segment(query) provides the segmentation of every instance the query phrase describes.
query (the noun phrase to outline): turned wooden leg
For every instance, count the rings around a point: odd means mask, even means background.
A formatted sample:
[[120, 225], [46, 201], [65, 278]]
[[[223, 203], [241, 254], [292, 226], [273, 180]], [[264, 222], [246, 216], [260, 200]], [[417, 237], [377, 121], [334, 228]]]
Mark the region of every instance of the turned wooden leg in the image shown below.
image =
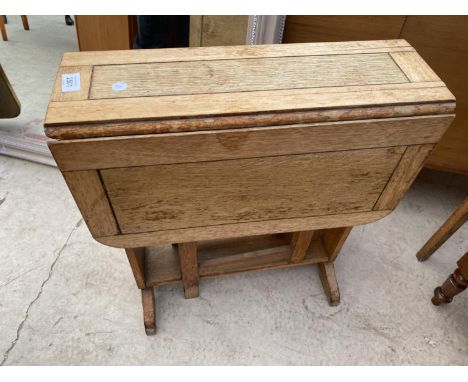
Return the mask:
[[3, 41], [8, 41], [8, 39], [5, 25], [4, 21], [4, 17], [0, 15], [0, 29], [2, 36]]
[[199, 289], [198, 285], [199, 277], [198, 269], [197, 252], [197, 246], [196, 242], [190, 242], [188, 243], [179, 243], [178, 246], [179, 252], [180, 266], [182, 277], [182, 281], [184, 289], [184, 295], [186, 299], [197, 297], [199, 296]]
[[428, 259], [439, 247], [443, 245], [448, 238], [454, 233], [467, 221], [468, 217], [468, 198], [465, 198], [461, 205], [455, 211], [444, 223], [433, 235], [419, 251], [416, 256], [419, 261], [424, 261]]
[[145, 331], [147, 335], [152, 335], [156, 334], [156, 314], [155, 305], [154, 288], [150, 287], [141, 290], [142, 296], [143, 313], [144, 321]]
[[449, 276], [442, 286], [438, 287], [434, 290], [434, 296], [431, 301], [435, 305], [439, 305], [449, 303], [452, 301], [453, 297], [460, 293], [466, 289], [468, 285], [468, 251], [457, 263], [458, 267], [453, 274]]
[[434, 296], [431, 300], [434, 305], [438, 305], [450, 303], [452, 301], [453, 297], [460, 293], [466, 289], [468, 285], [468, 280], [464, 279], [457, 268], [451, 276], [446, 280], [442, 286], [438, 287], [434, 290]]
[[319, 264], [319, 269], [320, 277], [324, 291], [329, 302], [330, 306], [337, 306], [340, 302], [340, 295], [337, 281], [333, 262], [324, 262]]
[[29, 30], [29, 25], [27, 17], [28, 16], [22, 15], [21, 18], [24, 30]]
[[289, 261], [292, 263], [297, 263], [302, 261], [307, 253], [309, 247], [315, 231], [302, 231], [298, 232], [294, 232], [292, 236], [291, 243], [292, 252]]

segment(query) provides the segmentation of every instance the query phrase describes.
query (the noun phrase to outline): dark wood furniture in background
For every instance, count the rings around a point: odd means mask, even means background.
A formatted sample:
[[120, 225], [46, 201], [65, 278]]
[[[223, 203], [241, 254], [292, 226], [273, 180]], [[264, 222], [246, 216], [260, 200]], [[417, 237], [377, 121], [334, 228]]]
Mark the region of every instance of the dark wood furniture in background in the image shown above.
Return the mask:
[[[419, 261], [425, 261], [457, 231], [468, 219], [468, 196], [456, 210], [433, 235], [420, 250], [416, 256]], [[432, 301], [434, 305], [438, 305], [451, 302], [453, 297], [464, 290], [468, 285], [468, 252], [457, 262], [458, 268], [445, 282], [442, 286], [435, 289]]]
[[289, 15], [286, 20], [283, 43], [293, 43], [308, 42], [389, 39], [400, 38], [406, 39], [421, 55], [438, 74], [457, 98], [457, 117], [429, 159], [426, 166], [435, 169], [460, 173], [468, 175], [468, 20], [468, 16], [299, 16]]
[[[8, 41], [8, 38], [3, 15], [0, 15], [0, 33], [1, 31], [3, 41]], [[29, 25], [27, 17], [28, 16], [22, 15], [21, 18], [24, 30], [29, 30]]]
[[215, 16], [211, 15], [195, 16], [190, 16], [190, 37], [189, 42], [191, 47], [212, 46], [221, 46], [244, 45], [246, 41], [248, 21], [248, 16]]
[[123, 50], [143, 48], [184, 47], [188, 46], [188, 39], [189, 31], [188, 22], [189, 16], [94, 16], [79, 16], [75, 16], [77, 34], [80, 51], [94, 51]]
[[137, 31], [136, 16], [123, 15], [121, 16], [106, 16], [102, 15], [96, 16], [90, 16], [76, 15], [75, 20], [78, 42], [80, 51], [124, 50], [133, 49], [133, 44]]
[[19, 115], [21, 110], [21, 106], [19, 101], [14, 90], [9, 81], [1, 65], [0, 66], [0, 118], [14, 118]]
[[468, 252], [458, 260], [457, 264], [458, 268], [448, 278], [442, 285], [434, 290], [434, 296], [431, 300], [434, 305], [438, 305], [450, 303], [452, 301], [453, 297], [465, 290], [468, 286]]
[[468, 196], [462, 203], [455, 211], [434, 234], [425, 244], [418, 252], [416, 256], [419, 261], [425, 261], [457, 231], [468, 219]]

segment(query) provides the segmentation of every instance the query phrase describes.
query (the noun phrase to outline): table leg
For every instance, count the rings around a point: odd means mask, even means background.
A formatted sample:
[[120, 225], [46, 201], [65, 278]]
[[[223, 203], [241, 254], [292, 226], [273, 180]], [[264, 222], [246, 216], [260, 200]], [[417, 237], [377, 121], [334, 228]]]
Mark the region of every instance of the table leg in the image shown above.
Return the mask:
[[309, 247], [315, 231], [301, 231], [297, 232], [294, 232], [292, 236], [291, 243], [292, 252], [289, 261], [292, 263], [297, 263], [302, 261], [307, 253]]
[[435, 305], [439, 305], [449, 303], [452, 301], [453, 297], [465, 290], [468, 286], [468, 251], [465, 255], [460, 258], [457, 262], [458, 267], [453, 274], [449, 276], [442, 286], [438, 287], [434, 290], [434, 296], [431, 301]]
[[138, 248], [126, 248], [125, 250], [132, 270], [138, 289], [144, 289], [146, 285], [145, 284], [145, 247]]
[[21, 18], [24, 30], [29, 30], [29, 25], [28, 20], [26, 15], [22, 15]]
[[340, 227], [342, 228], [337, 228], [321, 230], [320, 232], [323, 244], [329, 256], [329, 261], [333, 262], [338, 255], [351, 231], [353, 227]]
[[334, 261], [340, 252], [344, 244], [352, 229], [352, 227], [339, 227], [341, 228], [325, 229], [320, 231], [321, 239], [329, 258], [328, 262], [319, 263], [319, 269], [320, 277], [324, 291], [331, 306], [337, 306], [340, 302], [340, 294], [334, 267]]
[[4, 22], [4, 20], [3, 15], [0, 15], [0, 33], [1, 31], [3, 41], [8, 41], [8, 39], [6, 29]]
[[181, 272], [185, 298], [193, 298], [199, 296], [199, 288], [198, 284], [199, 278], [198, 268], [197, 253], [197, 242], [189, 242], [187, 243], [179, 243], [178, 246]]
[[460, 274], [458, 269], [456, 269], [453, 274], [449, 276], [445, 282], [434, 290], [434, 296], [431, 300], [434, 305], [438, 306], [438, 305], [450, 303], [454, 299], [452, 298], [466, 289], [468, 285], [468, 280], [464, 279], [462, 275]]
[[156, 316], [155, 303], [154, 288], [150, 287], [141, 290], [142, 295], [143, 315], [144, 321], [145, 331], [147, 335], [152, 335], [156, 334]]
[[428, 259], [438, 248], [444, 244], [447, 239], [451, 237], [468, 219], [468, 198], [465, 198], [461, 205], [454, 212], [433, 235], [418, 252], [416, 256], [419, 261], [424, 261]]
[[324, 291], [326, 295], [329, 302], [330, 306], [337, 306], [340, 302], [340, 295], [333, 262], [324, 262], [319, 264], [319, 269], [320, 277]]
[[138, 248], [126, 248], [125, 250], [134, 276], [137, 286], [141, 291], [142, 296], [143, 316], [146, 335], [154, 335], [156, 332], [156, 315], [155, 306], [154, 287], [146, 287], [145, 270], [145, 265], [146, 247], [140, 247]]

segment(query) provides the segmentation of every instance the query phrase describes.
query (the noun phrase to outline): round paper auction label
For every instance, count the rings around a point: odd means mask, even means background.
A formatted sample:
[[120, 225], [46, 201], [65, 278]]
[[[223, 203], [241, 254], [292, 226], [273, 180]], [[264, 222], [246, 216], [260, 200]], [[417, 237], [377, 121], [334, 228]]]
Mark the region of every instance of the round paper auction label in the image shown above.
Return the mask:
[[126, 90], [128, 86], [127, 83], [123, 82], [117, 82], [113, 84], [112, 85], [112, 90], [115, 91], [122, 91]]

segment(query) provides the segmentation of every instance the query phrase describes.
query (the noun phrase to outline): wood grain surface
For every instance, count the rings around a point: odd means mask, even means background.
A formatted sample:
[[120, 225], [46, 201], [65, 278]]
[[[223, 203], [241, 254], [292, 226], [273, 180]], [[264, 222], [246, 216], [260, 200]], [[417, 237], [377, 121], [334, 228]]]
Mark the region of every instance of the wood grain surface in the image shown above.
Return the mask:
[[355, 41], [326, 43], [302, 44], [283, 44], [248, 45], [209, 47], [154, 49], [99, 51], [93, 52], [65, 52], [60, 66], [105, 65], [112, 65], [155, 62], [200, 61], [228, 59], [267, 57], [281, 57], [337, 54], [348, 53], [352, 54], [359, 53], [376, 53], [398, 51], [415, 51], [407, 41], [402, 39], [398, 40]]
[[249, 127], [279, 126], [293, 124], [315, 123], [359, 120], [371, 118], [375, 119], [423, 116], [436, 116], [440, 114], [453, 114], [456, 106], [453, 102], [404, 105], [386, 105], [366, 106], [355, 108], [346, 108], [324, 109], [310, 111], [288, 112], [276, 112], [230, 116], [219, 116], [215, 118], [205, 117], [147, 121], [119, 122], [80, 125], [80, 129], [70, 126], [66, 127], [62, 126], [58, 128], [46, 127], [45, 131], [48, 137], [61, 140], [67, 140], [100, 137], [114, 137], [128, 135], [161, 134], [176, 132], [204, 131], [238, 129]]
[[348, 87], [309, 88], [301, 89], [273, 90], [246, 92], [146, 97], [105, 99], [62, 102], [50, 102], [45, 122], [46, 127], [71, 124], [124, 121], [133, 121], [166, 118], [178, 118], [223, 115], [231, 115], [255, 113], [312, 110], [327, 108], [348, 108], [374, 105], [379, 106], [390, 105], [453, 102], [454, 98], [448, 89], [441, 83], [422, 82], [384, 85], [371, 85]]
[[[335, 258], [351, 228], [342, 228], [370, 222], [384, 216], [393, 208], [410, 185], [431, 149], [440, 139], [453, 119], [454, 97], [444, 84], [405, 40], [363, 42], [203, 48], [129, 52], [122, 51], [64, 54], [59, 74], [77, 70], [83, 73], [83, 89], [72, 95], [53, 95], [46, 118], [47, 134], [66, 139], [48, 144], [60, 168], [70, 178], [93, 177], [94, 197], [84, 196], [84, 186], [70, 182], [70, 186], [94, 236], [101, 242], [117, 247], [136, 248], [152, 243], [192, 242], [202, 238], [335, 228], [339, 230], [322, 234], [329, 259]], [[112, 83], [125, 81], [128, 87], [119, 93], [112, 89]], [[102, 222], [92, 221], [97, 207], [107, 216]], [[94, 135], [102, 138], [68, 139], [89, 137]], [[54, 94], [59, 91], [58, 79]]]
[[178, 243], [178, 250], [180, 265], [180, 269], [184, 290], [184, 294], [185, 298], [191, 298], [198, 297], [199, 293], [198, 281], [199, 279], [199, 269], [197, 255], [197, 242], [190, 242], [186, 243]]
[[211, 131], [146, 135], [136, 136], [50, 142], [49, 147], [57, 163], [63, 171], [181, 163], [282, 155], [396, 146], [415, 144], [437, 143], [453, 120], [453, 115], [441, 115], [436, 116], [366, 120], [350, 122], [340, 122], [233, 129], [224, 131]]
[[365, 211], [371, 210], [404, 151], [403, 148], [374, 149], [222, 161], [101, 170], [101, 175], [122, 233], [132, 233], [236, 223]]
[[439, 81], [440, 79], [434, 71], [430, 67], [421, 57], [420, 55], [415, 52], [394, 52], [389, 54], [411, 82]]
[[[436, 114], [443, 112], [437, 107], [446, 108], [446, 103], [454, 103], [454, 97], [410, 45], [403, 40], [386, 40], [339, 43], [242, 46], [178, 49], [165, 49], [152, 52], [97, 52], [91, 56], [85, 52], [67, 54], [63, 56], [61, 71], [79, 67], [92, 68], [92, 75], [88, 98], [83, 98], [84, 90], [72, 95], [62, 95], [56, 86], [45, 120], [46, 133], [51, 137], [68, 139], [74, 132], [76, 137], [90, 136], [94, 124], [97, 136], [149, 132], [165, 132], [151, 127], [152, 123], [162, 124], [169, 123], [171, 131], [201, 130], [217, 119], [229, 117], [232, 124], [238, 117], [245, 118], [234, 127], [246, 122], [245, 117], [255, 120], [263, 117], [263, 124], [272, 124], [272, 114], [307, 112], [315, 111], [326, 114], [330, 110], [343, 110], [343, 114], [353, 113], [356, 108], [374, 108], [391, 107], [388, 117], [400, 116], [404, 108], [413, 105], [431, 105]], [[124, 81], [125, 89], [115, 90], [113, 84]], [[205, 121], [188, 121], [188, 126], [184, 125], [184, 120], [193, 118]], [[59, 130], [66, 127], [67, 131], [62, 136]], [[78, 135], [82, 126], [85, 135]], [[372, 109], [367, 116], [372, 118]], [[127, 128], [120, 128], [123, 122]]]
[[138, 288], [143, 290], [146, 286], [145, 275], [145, 259], [146, 251], [144, 247], [138, 248], [127, 248], [125, 249], [129, 263], [131, 268]]
[[[368, 54], [263, 58], [161, 63], [135, 64], [100, 66], [95, 66], [90, 94], [90, 99], [126, 98], [171, 95], [244, 92], [287, 89], [380, 84], [394, 84], [410, 82], [387, 52], [378, 54]], [[121, 92], [113, 90], [112, 85], [123, 80], [129, 87]]]
[[[85, 100], [89, 98], [89, 94], [93, 69], [93, 66], [70, 66], [68, 67], [60, 67], [58, 71], [51, 98], [51, 101], [55, 102], [62, 101], [74, 101]], [[69, 92], [61, 92], [62, 78], [62, 74], [71, 74], [74, 73], [80, 73], [80, 87], [79, 91]]]
[[307, 251], [313, 238], [315, 231], [301, 231], [294, 233], [293, 238], [291, 242], [291, 249], [292, 249], [289, 261], [293, 263], [297, 263], [303, 260], [307, 253]]
[[[286, 237], [279, 239], [271, 235], [267, 235], [260, 237], [251, 237], [219, 240], [215, 242], [211, 241], [202, 241], [198, 243], [198, 252], [199, 274], [200, 278], [228, 275], [240, 272], [282, 268], [294, 266], [319, 263], [327, 260], [327, 255], [320, 240], [313, 240], [303, 260], [297, 263], [289, 262], [291, 250]], [[148, 277], [147, 284], [155, 286], [182, 282], [181, 271], [176, 250], [170, 246], [152, 247], [146, 263]]]
[[422, 168], [426, 159], [428, 158], [435, 145], [427, 144], [429, 145], [408, 146], [398, 166], [389, 181], [385, 189], [382, 193], [374, 208], [383, 210], [394, 209], [403, 195], [404, 195]]
[[325, 230], [320, 231], [320, 235], [322, 239], [323, 245], [329, 256], [329, 262], [333, 262], [336, 258], [340, 252], [346, 240], [352, 229], [352, 227], [341, 227], [339, 228], [333, 228]]
[[172, 230], [167, 230], [148, 232], [133, 234], [125, 234], [97, 237], [93, 237], [100, 243], [113, 247], [120, 248], [146, 246], [192, 241], [209, 240], [244, 236], [268, 234], [273, 232], [280, 233], [284, 233], [303, 230], [312, 230], [339, 227], [344, 225], [349, 226], [368, 224], [383, 218], [389, 214], [392, 210], [374, 211], [330, 215], [273, 220], [268, 222], [255, 222], [239, 223]]
[[63, 172], [62, 174], [72, 194], [89, 229], [93, 236], [98, 236], [115, 235], [121, 233], [116, 222], [106, 194], [99, 175], [98, 171], [89, 170], [83, 171]]

